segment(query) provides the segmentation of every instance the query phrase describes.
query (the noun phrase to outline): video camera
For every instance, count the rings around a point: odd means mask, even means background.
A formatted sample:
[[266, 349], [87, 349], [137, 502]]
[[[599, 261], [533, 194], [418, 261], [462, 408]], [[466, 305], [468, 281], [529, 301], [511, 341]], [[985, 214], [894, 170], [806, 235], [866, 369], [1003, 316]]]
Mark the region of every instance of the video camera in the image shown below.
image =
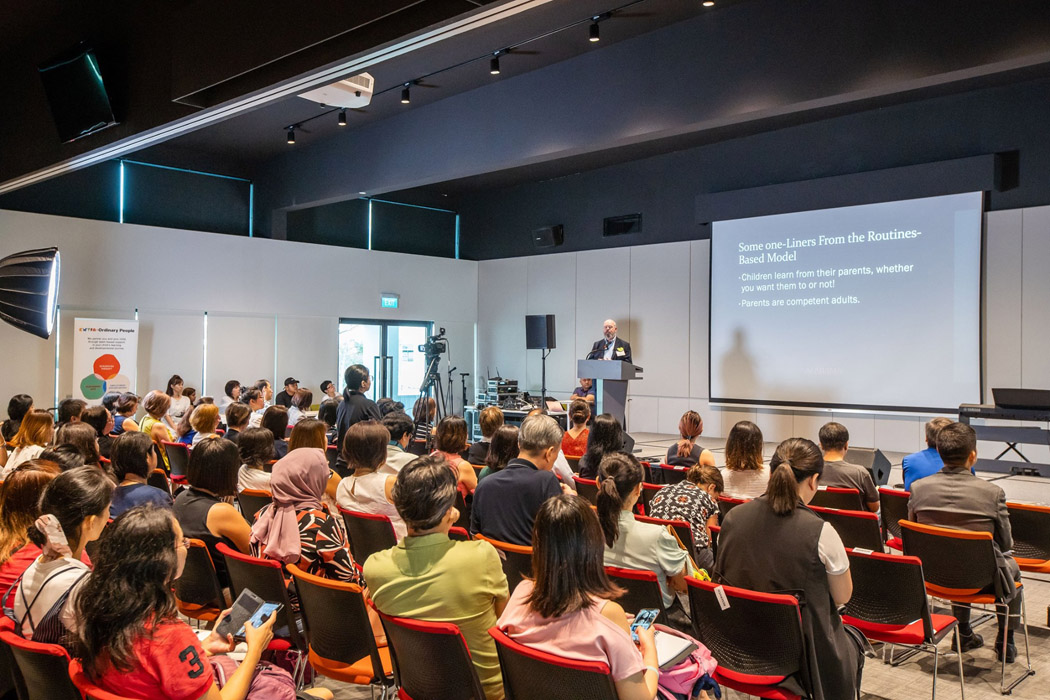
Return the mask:
[[427, 342], [418, 346], [418, 351], [422, 352], [431, 357], [446, 353], [448, 348], [447, 341], [445, 337], [446, 329], [442, 327], [436, 335], [429, 336]]

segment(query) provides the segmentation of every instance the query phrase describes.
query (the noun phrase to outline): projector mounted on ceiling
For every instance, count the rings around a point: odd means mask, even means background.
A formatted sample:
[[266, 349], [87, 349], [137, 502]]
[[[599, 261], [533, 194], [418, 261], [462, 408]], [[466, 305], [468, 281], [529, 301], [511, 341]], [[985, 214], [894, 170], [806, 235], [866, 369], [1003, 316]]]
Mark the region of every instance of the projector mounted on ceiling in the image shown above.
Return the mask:
[[338, 107], [353, 109], [365, 107], [370, 103], [374, 88], [374, 79], [369, 73], [362, 73], [344, 79], [332, 84], [303, 93], [298, 96], [302, 98], [319, 103], [323, 106]]

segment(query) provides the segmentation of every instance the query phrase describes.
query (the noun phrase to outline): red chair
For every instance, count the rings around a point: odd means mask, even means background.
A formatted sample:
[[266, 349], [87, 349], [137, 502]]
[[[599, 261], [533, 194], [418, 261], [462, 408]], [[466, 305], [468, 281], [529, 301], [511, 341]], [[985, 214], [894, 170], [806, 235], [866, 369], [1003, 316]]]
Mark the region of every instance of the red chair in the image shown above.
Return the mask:
[[527, 647], [513, 640], [496, 626], [488, 631], [495, 640], [502, 673], [506, 700], [577, 700], [582, 697], [591, 700], [619, 700], [609, 666], [605, 663], [567, 659]]
[[854, 547], [866, 548], [875, 551], [882, 551], [883, 545], [882, 533], [877, 514], [869, 511], [853, 511], [819, 507], [810, 505], [810, 509], [817, 514], [826, 522], [830, 523], [839, 535], [845, 547], [849, 548]]
[[355, 561], [362, 567], [371, 554], [391, 548], [397, 544], [396, 534], [388, 516], [347, 510], [340, 506], [339, 511], [346, 527], [351, 553]]
[[659, 614], [655, 622], [667, 625], [667, 619], [657, 575], [652, 571], [605, 566], [605, 571], [610, 580], [619, 587], [625, 590], [625, 594], [616, 601], [630, 614], [637, 614], [640, 610], [649, 608], [658, 610]]
[[598, 490], [597, 481], [593, 479], [585, 479], [574, 474], [573, 479], [575, 483], [577, 494], [589, 501], [592, 505], [596, 505], [596, 502]]
[[[1050, 574], [1050, 507], [1038, 505], [1007, 502], [1013, 541], [1013, 554], [1021, 571], [1027, 573]], [[1050, 625], [1050, 605], [1047, 609], [1047, 620]]]
[[717, 559], [717, 545], [718, 537], [720, 533], [720, 526], [714, 525], [716, 526], [709, 526], [710, 536], [710, 546], [712, 551], [712, 555]]
[[219, 581], [213, 561], [206, 545], [202, 540], [190, 538], [188, 542], [187, 556], [182, 574], [173, 584], [177, 607], [180, 613], [189, 618], [211, 623], [216, 619], [227, 606], [222, 586]]
[[637, 505], [636, 506], [640, 515], [650, 515], [650, 506], [652, 499], [663, 486], [662, 485], [643, 482], [641, 494]]
[[[690, 612], [697, 638], [706, 645], [719, 663], [714, 678], [719, 684], [750, 695], [777, 700], [799, 700], [803, 698], [780, 685], [789, 679], [794, 679], [805, 691], [809, 676], [799, 603], [792, 595], [764, 593], [717, 584], [688, 577], [686, 581], [690, 603]], [[721, 587], [731, 603], [723, 610], [714, 591]]]
[[[954, 631], [957, 649], [960, 642], [957, 620], [950, 615], [931, 614], [926, 594], [921, 561], [916, 557], [884, 554], [879, 552], [868, 553], [847, 548], [853, 585], [853, 592], [842, 616], [843, 621], [859, 629], [868, 639], [892, 645], [899, 645], [934, 654], [932, 697], [935, 697], [939, 655], [937, 644]], [[961, 695], [965, 695], [962, 655], [956, 652]]]
[[459, 512], [459, 517], [454, 525], [461, 528], [469, 530], [472, 508], [473, 492], [470, 492], [469, 497], [464, 497], [463, 493], [457, 489], [455, 506]]
[[335, 445], [328, 445], [326, 448], [326, 456], [330, 470], [335, 471], [336, 463], [339, 453], [339, 448]]
[[255, 516], [261, 510], [272, 503], [272, 495], [270, 491], [262, 489], [245, 489], [238, 492], [236, 497], [239, 505], [241, 513], [250, 526], [255, 522]]
[[696, 543], [690, 523], [679, 520], [667, 520], [651, 517], [635, 515], [636, 521], [654, 524], [671, 528], [678, 539], [688, 552], [695, 563], [698, 559]]
[[502, 566], [508, 582], [509, 590], [511, 594], [523, 578], [532, 576], [532, 547], [512, 544], [488, 538], [479, 533], [475, 535], [475, 539], [488, 542], [500, 552]]
[[678, 483], [685, 480], [686, 475], [690, 468], [686, 466], [676, 466], [662, 463], [658, 466], [659, 472], [653, 473], [653, 478], [659, 482], [662, 478], [662, 483], [668, 485]]
[[450, 528], [449, 535], [449, 539], [460, 541], [468, 541], [471, 539], [467, 530], [461, 527], [455, 526]]
[[68, 669], [68, 674], [73, 684], [83, 695], [86, 700], [136, 700], [127, 696], [120, 696], [105, 690], [94, 684], [87, 676], [79, 660], [74, 659], [69, 662]]
[[[394, 675], [400, 700], [485, 700], [485, 696], [465, 640], [458, 626], [452, 623], [426, 621], [390, 616], [377, 610], [387, 636]], [[407, 660], [406, 664], [401, 664], [400, 659]]]
[[861, 511], [866, 509], [860, 491], [852, 488], [844, 488], [819, 486], [817, 491], [809, 505], [814, 506], [844, 510]]
[[162, 441], [161, 444], [168, 461], [170, 479], [177, 482], [184, 483], [186, 478], [190, 450], [188, 445], [176, 442]]
[[889, 548], [899, 551], [903, 551], [899, 521], [908, 519], [908, 503], [910, 496], [910, 492], [881, 486], [878, 490], [879, 495], [883, 534], [883, 538]]
[[147, 484], [166, 492], [171, 496], [171, 484], [165, 471], [156, 467], [150, 473], [147, 478]]
[[718, 497], [719, 517], [719, 524], [724, 524], [726, 515], [735, 507], [749, 501], [751, 499], [742, 499], [721, 495]]
[[13, 624], [5, 625], [0, 628], [0, 642], [7, 645], [13, 657], [18, 672], [15, 677], [16, 686], [21, 700], [82, 700], [80, 693], [73, 684], [68, 673], [70, 658], [68, 653], [61, 645], [36, 643], [25, 639], [13, 631]]

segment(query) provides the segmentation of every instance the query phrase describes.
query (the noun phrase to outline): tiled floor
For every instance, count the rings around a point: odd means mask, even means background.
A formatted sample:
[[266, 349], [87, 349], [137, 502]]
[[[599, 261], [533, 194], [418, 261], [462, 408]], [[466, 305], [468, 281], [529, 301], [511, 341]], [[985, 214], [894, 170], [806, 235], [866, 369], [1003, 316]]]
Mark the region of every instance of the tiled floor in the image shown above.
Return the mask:
[[[1013, 691], [1012, 697], [1020, 699], [1045, 700], [1050, 697], [1050, 630], [1047, 617], [1050, 604], [1050, 576], [1025, 578], [1025, 591], [1029, 623], [1032, 667], [1037, 674], [1027, 679]], [[865, 667], [862, 686], [862, 700], [908, 700], [930, 697], [933, 666], [933, 657], [929, 654], [920, 654], [893, 668], [877, 659], [869, 659]], [[963, 655], [966, 697], [970, 700], [983, 700], [1001, 697], [999, 693], [1000, 666], [995, 659], [992, 648], [995, 624], [990, 621], [977, 629], [986, 639], [985, 647]], [[1033, 477], [1005, 477], [999, 474], [984, 474], [1003, 488], [1009, 499], [1050, 503], [1050, 480]], [[937, 697], [943, 700], [955, 700], [961, 698], [955, 657], [950, 654], [950, 640], [940, 644], [940, 650], [949, 652], [940, 658], [937, 688]], [[637, 455], [641, 458], [655, 456], [659, 460], [673, 441], [673, 436], [653, 434], [635, 434]], [[338, 700], [369, 698], [369, 690], [323, 680], [318, 684], [333, 689]], [[893, 465], [889, 485], [901, 484], [900, 462], [904, 455], [900, 453], [885, 453]], [[722, 464], [723, 440], [701, 439], [701, 444], [715, 453], [717, 463]], [[1018, 662], [1007, 667], [1007, 679], [1013, 678], [1023, 667], [1023, 638], [1018, 634], [1017, 641], [1021, 654]], [[776, 445], [768, 444], [766, 449], [767, 458], [772, 453]], [[741, 697], [730, 692], [729, 697]]]

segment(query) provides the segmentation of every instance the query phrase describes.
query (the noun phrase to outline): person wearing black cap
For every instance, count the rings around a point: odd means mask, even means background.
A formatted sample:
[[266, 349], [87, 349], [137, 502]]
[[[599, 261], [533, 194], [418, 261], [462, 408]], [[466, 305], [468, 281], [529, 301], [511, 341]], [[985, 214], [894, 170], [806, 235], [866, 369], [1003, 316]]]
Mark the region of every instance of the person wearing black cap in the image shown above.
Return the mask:
[[275, 405], [283, 406], [287, 408], [292, 406], [292, 398], [298, 389], [298, 380], [292, 377], [287, 377], [284, 382], [284, 389], [275, 396]]

